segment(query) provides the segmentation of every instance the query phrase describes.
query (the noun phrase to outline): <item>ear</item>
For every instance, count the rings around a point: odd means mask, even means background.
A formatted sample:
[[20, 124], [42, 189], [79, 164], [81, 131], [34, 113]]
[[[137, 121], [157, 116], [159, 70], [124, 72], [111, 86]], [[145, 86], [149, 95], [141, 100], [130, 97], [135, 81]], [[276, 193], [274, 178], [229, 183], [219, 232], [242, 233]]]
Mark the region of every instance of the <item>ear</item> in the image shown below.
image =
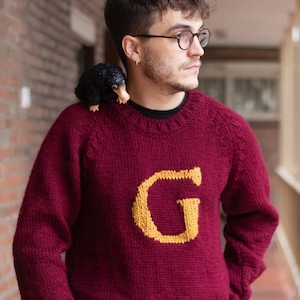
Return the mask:
[[129, 35], [125, 35], [122, 40], [122, 44], [123, 50], [128, 59], [133, 62], [136, 63], [141, 61], [141, 51], [140, 42], [138, 38]]

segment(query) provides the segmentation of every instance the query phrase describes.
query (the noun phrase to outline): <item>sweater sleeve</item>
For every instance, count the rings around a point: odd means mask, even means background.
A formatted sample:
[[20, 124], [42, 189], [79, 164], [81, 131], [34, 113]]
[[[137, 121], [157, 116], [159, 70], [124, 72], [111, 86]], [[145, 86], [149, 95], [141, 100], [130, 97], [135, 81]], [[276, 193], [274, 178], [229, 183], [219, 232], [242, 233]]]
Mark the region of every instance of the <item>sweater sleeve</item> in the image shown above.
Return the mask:
[[68, 283], [66, 269], [61, 254], [69, 248], [71, 241], [70, 229], [79, 211], [81, 195], [80, 180], [81, 175], [80, 162], [80, 155], [82, 140], [82, 124], [75, 127], [75, 122], [78, 122], [79, 115], [74, 115], [67, 109], [56, 121], [51, 128], [42, 145], [33, 167], [21, 208], [13, 244], [13, 250], [15, 269], [22, 299], [31, 300], [37, 299], [66, 300], [73, 299]]
[[227, 219], [224, 229], [224, 234], [226, 241], [224, 254], [229, 273], [231, 293], [230, 300], [250, 300], [251, 292], [250, 284], [265, 270], [265, 265], [263, 261], [263, 257], [278, 223], [278, 214], [270, 202], [269, 195], [269, 181], [267, 172], [258, 143], [252, 131], [247, 123], [239, 119], [235, 122], [231, 121], [231, 130], [233, 150], [232, 166], [229, 181], [222, 195], [222, 203]]

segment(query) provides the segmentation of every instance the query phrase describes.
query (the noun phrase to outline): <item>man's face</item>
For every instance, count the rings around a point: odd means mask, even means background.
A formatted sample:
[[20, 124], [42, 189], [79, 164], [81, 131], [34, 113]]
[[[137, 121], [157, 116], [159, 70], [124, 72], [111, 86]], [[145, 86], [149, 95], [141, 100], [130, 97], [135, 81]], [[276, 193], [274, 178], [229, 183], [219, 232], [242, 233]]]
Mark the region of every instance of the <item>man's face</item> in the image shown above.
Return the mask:
[[[188, 50], [183, 50], [179, 48], [177, 39], [159, 38], [151, 38], [144, 41], [144, 47], [143, 56], [141, 59], [141, 65], [145, 76], [166, 92], [171, 93], [175, 93], [183, 91], [195, 89], [198, 85], [198, 74], [201, 63], [200, 58], [204, 53], [203, 49], [200, 45], [198, 39], [194, 38], [192, 45]], [[187, 18], [180, 12], [169, 10], [160, 20], [150, 27], [148, 34], [157, 35], [173, 36], [179, 34], [184, 30], [189, 30], [194, 33], [198, 33], [203, 25], [203, 22], [199, 14], [195, 14], [192, 18]]]

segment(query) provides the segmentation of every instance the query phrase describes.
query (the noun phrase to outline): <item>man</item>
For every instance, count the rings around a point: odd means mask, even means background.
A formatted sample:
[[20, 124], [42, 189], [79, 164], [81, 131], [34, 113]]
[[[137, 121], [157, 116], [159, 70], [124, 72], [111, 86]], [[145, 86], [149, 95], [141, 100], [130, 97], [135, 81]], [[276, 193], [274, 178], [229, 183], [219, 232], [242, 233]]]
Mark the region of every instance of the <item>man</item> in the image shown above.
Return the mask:
[[[270, 203], [268, 177], [256, 139], [246, 122], [237, 114], [194, 89], [198, 86], [198, 74], [204, 50], [209, 38], [209, 31], [203, 27], [203, 21], [208, 15], [209, 9], [204, 0], [165, 1], [108, 0], [105, 9], [106, 21], [127, 72], [130, 101], [126, 106], [107, 101], [97, 113], [91, 113], [80, 103], [67, 108], [56, 121], [47, 135], [33, 168], [21, 210], [14, 242], [15, 267], [22, 299], [80, 300], [109, 299], [157, 300], [161, 299], [198, 300], [249, 299], [251, 294], [250, 284], [261, 274], [265, 267], [262, 259], [278, 221], [277, 213]], [[225, 228], [226, 247], [222, 254], [220, 227], [220, 202], [227, 217]], [[65, 264], [60, 257], [66, 251]]]

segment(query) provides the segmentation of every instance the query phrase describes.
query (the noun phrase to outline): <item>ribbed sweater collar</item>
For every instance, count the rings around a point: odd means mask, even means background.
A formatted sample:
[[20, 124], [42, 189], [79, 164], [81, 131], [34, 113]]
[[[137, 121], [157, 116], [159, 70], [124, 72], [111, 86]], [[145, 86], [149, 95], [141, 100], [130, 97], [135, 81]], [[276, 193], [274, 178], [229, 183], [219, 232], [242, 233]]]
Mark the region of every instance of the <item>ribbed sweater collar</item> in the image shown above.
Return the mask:
[[194, 120], [199, 112], [200, 101], [201, 97], [199, 97], [200, 93], [195, 91], [187, 92], [187, 99], [180, 109], [174, 114], [170, 117], [161, 119], [159, 119], [148, 117], [143, 114], [131, 105], [120, 105], [112, 101], [109, 106], [109, 110], [114, 118], [119, 118], [124, 124], [124, 126], [129, 126], [143, 134], [154, 136], [160, 136], [174, 134], [178, 133], [186, 127], [190, 121]]

